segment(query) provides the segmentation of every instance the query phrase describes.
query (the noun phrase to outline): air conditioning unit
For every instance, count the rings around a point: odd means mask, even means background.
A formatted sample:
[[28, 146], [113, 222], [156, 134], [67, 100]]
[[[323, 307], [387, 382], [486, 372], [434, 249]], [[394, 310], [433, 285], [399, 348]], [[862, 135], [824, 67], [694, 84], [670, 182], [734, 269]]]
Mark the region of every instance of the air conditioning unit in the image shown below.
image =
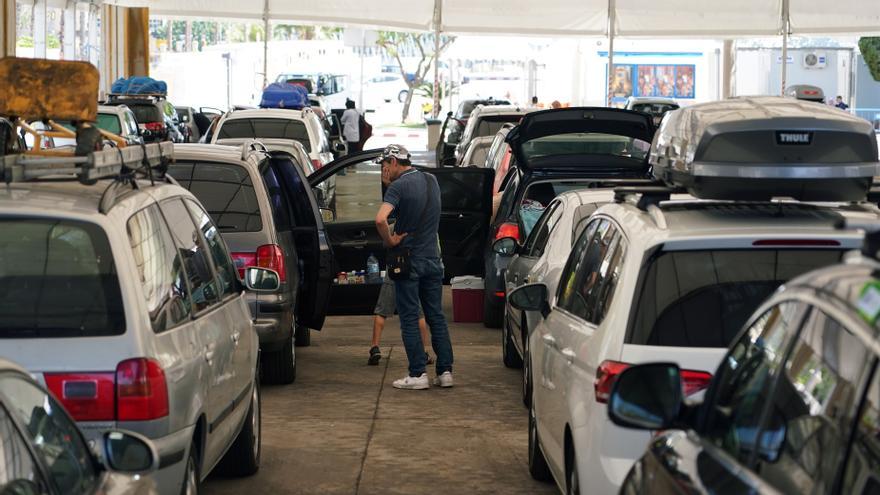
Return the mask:
[[804, 68], [809, 69], [825, 69], [827, 62], [827, 58], [826, 53], [822, 52], [808, 52], [803, 55], [802, 61]]

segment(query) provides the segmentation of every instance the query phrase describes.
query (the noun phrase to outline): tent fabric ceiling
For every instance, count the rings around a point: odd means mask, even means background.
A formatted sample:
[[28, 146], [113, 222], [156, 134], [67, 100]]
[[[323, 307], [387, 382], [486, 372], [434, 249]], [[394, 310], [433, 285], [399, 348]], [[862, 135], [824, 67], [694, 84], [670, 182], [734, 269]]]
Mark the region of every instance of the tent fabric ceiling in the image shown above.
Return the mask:
[[[696, 37], [719, 38], [763, 37], [780, 35], [782, 30], [781, 12], [783, 0], [740, 0], [733, 2], [694, 0], [614, 0], [616, 16], [615, 35], [626, 37]], [[608, 0], [442, 0], [442, 31], [451, 34], [514, 34], [544, 36], [603, 36], [607, 34]], [[268, 0], [269, 19], [314, 24], [343, 25], [390, 29], [422, 31], [431, 31], [434, 0], [323, 0], [319, 2], [307, 2], [303, 0]], [[880, 34], [880, 0], [835, 0], [831, 5], [825, 0], [789, 0], [791, 34]], [[149, 7], [152, 14], [185, 18], [224, 18], [263, 19], [263, 1], [219, 0], [103, 0], [108, 4]]]

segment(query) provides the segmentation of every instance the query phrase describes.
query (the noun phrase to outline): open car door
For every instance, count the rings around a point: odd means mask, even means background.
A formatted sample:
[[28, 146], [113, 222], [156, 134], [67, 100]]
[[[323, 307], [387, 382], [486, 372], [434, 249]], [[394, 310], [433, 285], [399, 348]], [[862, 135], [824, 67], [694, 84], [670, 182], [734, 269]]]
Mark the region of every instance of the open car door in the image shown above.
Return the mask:
[[[366, 272], [368, 258], [373, 254], [379, 261], [380, 269], [385, 270], [385, 249], [375, 226], [375, 218], [383, 197], [381, 178], [381, 166], [374, 161], [382, 153], [380, 149], [351, 154], [333, 161], [309, 176], [308, 180], [311, 187], [316, 188], [326, 181], [335, 180], [335, 198], [332, 209], [323, 209], [327, 241], [331, 247], [335, 263], [335, 273]], [[334, 283], [330, 285], [329, 301], [327, 308], [327, 315], [368, 315], [373, 313], [381, 286], [381, 281], [364, 281], [356, 283]]]
[[475, 167], [432, 168], [421, 169], [437, 178], [441, 192], [441, 214], [439, 233], [442, 257], [445, 266], [447, 279], [463, 275], [482, 276], [484, 270], [483, 255], [489, 234], [489, 225], [492, 213], [492, 193], [494, 182], [494, 170]]

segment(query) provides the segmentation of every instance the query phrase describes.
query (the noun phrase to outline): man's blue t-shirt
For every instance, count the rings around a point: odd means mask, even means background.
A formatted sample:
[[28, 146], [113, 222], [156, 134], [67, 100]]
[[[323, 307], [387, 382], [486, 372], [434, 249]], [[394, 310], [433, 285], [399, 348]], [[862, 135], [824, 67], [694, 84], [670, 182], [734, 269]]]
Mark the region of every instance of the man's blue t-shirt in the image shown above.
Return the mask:
[[[436, 258], [440, 257], [438, 242], [438, 231], [441, 208], [440, 191], [437, 179], [432, 175], [413, 169], [404, 173], [387, 188], [383, 201], [394, 207], [392, 214], [396, 216], [397, 220], [393, 230], [397, 233], [409, 233], [402, 241], [403, 246], [409, 248], [413, 257]], [[429, 197], [427, 186], [431, 188]]]

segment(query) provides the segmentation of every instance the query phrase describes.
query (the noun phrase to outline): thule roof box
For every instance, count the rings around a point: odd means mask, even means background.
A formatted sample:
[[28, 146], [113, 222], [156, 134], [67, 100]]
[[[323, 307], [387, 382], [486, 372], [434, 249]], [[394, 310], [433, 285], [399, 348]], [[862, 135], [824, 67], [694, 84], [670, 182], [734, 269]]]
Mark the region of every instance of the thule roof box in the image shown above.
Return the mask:
[[861, 201], [865, 199], [874, 177], [880, 175], [877, 141], [870, 123], [838, 109], [781, 97], [748, 97], [696, 105], [668, 113], [654, 140], [650, 155], [654, 176], [674, 188], [684, 188], [695, 197], [703, 199], [764, 201], [776, 197], [790, 197], [805, 201]]

